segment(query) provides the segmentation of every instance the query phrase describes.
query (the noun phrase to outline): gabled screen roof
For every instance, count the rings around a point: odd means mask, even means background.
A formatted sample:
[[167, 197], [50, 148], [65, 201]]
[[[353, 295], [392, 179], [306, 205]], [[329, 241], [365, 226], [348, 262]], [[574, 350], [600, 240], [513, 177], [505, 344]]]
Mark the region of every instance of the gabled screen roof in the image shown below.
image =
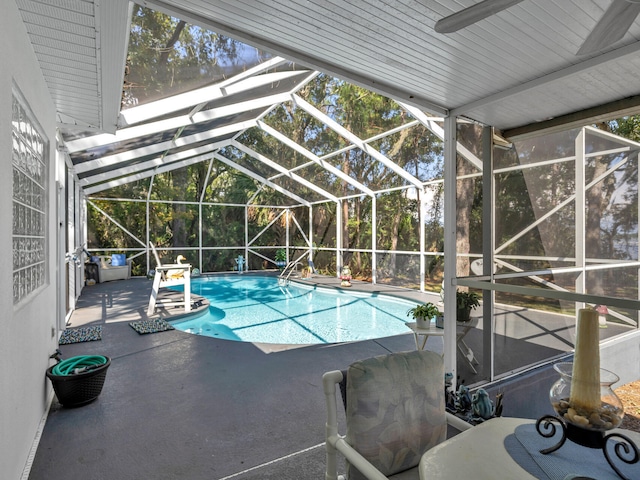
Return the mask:
[[124, 85], [122, 110], [146, 104], [184, 92], [216, 84], [269, 60], [272, 55], [259, 49], [237, 41], [185, 21], [136, 4], [133, 8]]
[[[92, 135], [63, 132], [66, 145], [80, 183], [87, 194], [94, 194], [200, 162], [218, 161], [273, 189], [290, 194], [289, 198], [306, 203], [340, 199], [355, 195], [373, 195], [378, 186], [377, 177], [396, 178], [390, 183], [398, 187], [422, 187], [424, 183], [441, 177], [442, 119], [429, 116], [415, 107], [402, 104], [278, 57], [271, 57], [241, 43], [148, 9], [136, 7], [133, 16], [127, 74], [123, 88], [123, 104], [116, 133]], [[337, 89], [362, 107], [348, 112], [335, 102]], [[355, 173], [344, 168], [347, 162], [361, 164], [363, 170]], [[399, 148], [406, 138], [413, 138], [411, 152]], [[385, 115], [376, 113], [379, 106], [384, 106]]]

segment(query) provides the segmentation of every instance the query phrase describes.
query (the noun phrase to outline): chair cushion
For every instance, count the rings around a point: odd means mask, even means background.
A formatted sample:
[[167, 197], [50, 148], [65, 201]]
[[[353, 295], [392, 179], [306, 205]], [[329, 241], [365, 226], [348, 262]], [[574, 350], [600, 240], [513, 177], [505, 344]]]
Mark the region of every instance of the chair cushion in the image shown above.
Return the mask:
[[[389, 476], [417, 466], [423, 453], [446, 438], [446, 425], [444, 391], [444, 368], [441, 356], [431, 351], [413, 351], [380, 356], [354, 363], [349, 368], [347, 378], [346, 441], [385, 475]], [[349, 480], [364, 478], [353, 466], [347, 465]]]
[[125, 266], [126, 264], [126, 255], [124, 254], [112, 254], [111, 259], [111, 266], [115, 267], [118, 266]]

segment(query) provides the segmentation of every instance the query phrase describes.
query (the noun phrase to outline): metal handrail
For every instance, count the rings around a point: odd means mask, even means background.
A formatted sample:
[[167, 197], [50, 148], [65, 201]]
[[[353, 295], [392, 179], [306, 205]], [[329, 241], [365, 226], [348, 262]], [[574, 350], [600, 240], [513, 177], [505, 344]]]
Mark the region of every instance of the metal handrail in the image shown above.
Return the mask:
[[[286, 266], [285, 267], [279, 276], [279, 284], [281, 279], [282, 279], [284, 284], [288, 286], [289, 280], [289, 279], [295, 268], [295, 267], [301, 263], [301, 257], [296, 260], [291, 262]], [[285, 278], [285, 274], [288, 270], [288, 272]]]
[[284, 268], [278, 277], [278, 283], [281, 285], [288, 285], [290, 276], [293, 272], [295, 267], [301, 263], [305, 257], [306, 258], [309, 253], [309, 250], [304, 250], [298, 257], [298, 258], [288, 263]]

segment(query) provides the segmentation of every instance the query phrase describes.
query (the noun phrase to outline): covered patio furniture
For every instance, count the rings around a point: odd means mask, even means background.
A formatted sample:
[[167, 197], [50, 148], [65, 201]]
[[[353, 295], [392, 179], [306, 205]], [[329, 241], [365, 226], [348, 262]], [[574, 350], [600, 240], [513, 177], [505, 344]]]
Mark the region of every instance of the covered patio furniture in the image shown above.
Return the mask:
[[99, 283], [103, 283], [109, 281], [130, 279], [131, 273], [131, 261], [126, 258], [124, 254], [116, 254], [112, 255], [102, 255], [91, 257], [92, 263], [97, 264], [98, 278]]
[[[438, 354], [430, 351], [411, 351], [378, 356], [353, 363], [346, 372], [332, 371], [324, 374], [323, 383], [327, 408], [326, 441], [326, 479], [345, 478], [349, 480], [358, 479], [419, 478], [418, 467], [422, 454], [447, 438], [447, 422], [459, 430], [467, 430], [470, 425], [445, 411], [443, 358]], [[338, 433], [337, 416], [336, 385], [346, 381], [343, 398], [346, 414], [346, 437]], [[345, 457], [347, 466], [347, 477], [337, 477], [337, 455], [338, 451]]]

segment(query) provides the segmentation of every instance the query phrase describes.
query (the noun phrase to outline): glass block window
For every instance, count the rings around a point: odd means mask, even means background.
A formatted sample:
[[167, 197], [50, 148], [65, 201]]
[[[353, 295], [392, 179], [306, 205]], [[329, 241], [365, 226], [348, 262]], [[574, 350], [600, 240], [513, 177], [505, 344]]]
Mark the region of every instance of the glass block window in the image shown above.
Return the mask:
[[15, 305], [27, 297], [46, 282], [46, 266], [47, 234], [48, 180], [47, 141], [41, 133], [41, 129], [20, 94], [14, 90], [12, 112], [12, 162], [13, 184], [13, 225], [12, 229], [13, 251], [13, 300]]

